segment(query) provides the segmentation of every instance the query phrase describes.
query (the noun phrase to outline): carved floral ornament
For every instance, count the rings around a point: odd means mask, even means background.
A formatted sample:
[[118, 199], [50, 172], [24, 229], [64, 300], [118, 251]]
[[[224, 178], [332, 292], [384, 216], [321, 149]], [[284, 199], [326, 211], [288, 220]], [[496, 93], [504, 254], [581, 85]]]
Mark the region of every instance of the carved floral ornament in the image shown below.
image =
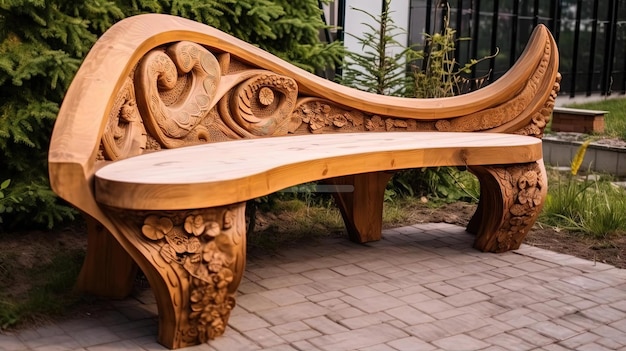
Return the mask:
[[233, 267], [237, 258], [236, 249], [241, 242], [234, 226], [234, 212], [227, 210], [223, 213], [222, 226], [213, 218], [199, 213], [190, 214], [184, 218], [184, 222], [176, 226], [170, 217], [150, 215], [145, 218], [141, 231], [145, 237], [157, 243], [160, 248], [159, 254], [166, 263], [183, 269], [189, 282], [189, 323], [182, 332], [186, 342], [193, 343], [197, 340], [205, 342], [222, 334], [225, 330], [230, 312], [235, 305], [234, 292], [229, 289], [230, 284], [238, 278], [234, 276]]
[[527, 232], [528, 227], [534, 223], [541, 210], [542, 201], [546, 188], [541, 169], [535, 162], [531, 164], [515, 166], [503, 168], [496, 168], [492, 170], [501, 186], [502, 191], [508, 194], [503, 198], [511, 199], [512, 203], [509, 206], [508, 213], [505, 213], [505, 220], [506, 224], [502, 227], [501, 232], [497, 235], [500, 251], [505, 251], [518, 245], [512, 241], [517, 240], [521, 241], [524, 237], [522, 234]]

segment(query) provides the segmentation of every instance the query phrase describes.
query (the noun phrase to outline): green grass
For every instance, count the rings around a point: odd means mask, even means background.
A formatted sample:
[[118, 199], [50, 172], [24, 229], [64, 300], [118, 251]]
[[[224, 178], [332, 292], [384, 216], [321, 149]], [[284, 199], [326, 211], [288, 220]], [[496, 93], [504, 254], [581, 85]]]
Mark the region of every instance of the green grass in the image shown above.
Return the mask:
[[603, 239], [615, 235], [626, 235], [626, 190], [616, 186], [606, 179], [593, 180], [552, 172], [549, 181], [550, 186], [547, 198], [540, 218], [540, 222], [553, 226], [580, 233], [599, 239]]
[[[11, 252], [0, 253], [0, 331], [51, 316], [57, 316], [67, 311], [67, 309], [78, 301], [79, 297], [72, 293], [72, 288], [81, 266], [84, 256], [83, 250], [76, 250], [56, 251], [48, 262], [20, 271], [16, 271], [15, 263], [18, 257]], [[18, 280], [24, 277], [29, 280], [28, 288], [24, 290], [13, 291]]]
[[600, 101], [568, 105], [567, 107], [596, 110], [602, 110], [609, 111], [609, 114], [605, 116], [605, 135], [613, 137], [617, 137], [626, 141], [626, 98], [615, 98], [613, 99], [608, 99]]

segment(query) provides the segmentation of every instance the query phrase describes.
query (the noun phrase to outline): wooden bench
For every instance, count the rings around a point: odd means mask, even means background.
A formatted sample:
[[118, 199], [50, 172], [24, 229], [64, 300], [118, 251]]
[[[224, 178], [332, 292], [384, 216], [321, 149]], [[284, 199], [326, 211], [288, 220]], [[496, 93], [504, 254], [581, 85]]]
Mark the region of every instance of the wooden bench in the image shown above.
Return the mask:
[[245, 266], [245, 201], [308, 181], [323, 180], [328, 185], [355, 190], [334, 193], [352, 241], [363, 242], [381, 239], [381, 219], [384, 188], [394, 170], [436, 166], [465, 166], [481, 180], [481, 200], [467, 230], [476, 234], [476, 249], [499, 252], [517, 248], [541, 211], [547, 188], [540, 138], [550, 116], [559, 86], [557, 47], [545, 26], [537, 27], [522, 57], [507, 75], [481, 90], [462, 96], [428, 100], [379, 96], [343, 87], [298, 69], [257, 48], [200, 23], [164, 15], [141, 15], [118, 22], [97, 41], [74, 78], [59, 112], [52, 137], [49, 156], [50, 178], [53, 190], [84, 213], [88, 226], [88, 252], [76, 286], [82, 291], [119, 298], [130, 294], [138, 265], [145, 274], [155, 294], [159, 312], [159, 342], [173, 349], [203, 342], [223, 334]]
[[605, 125], [604, 118], [608, 111], [583, 109], [560, 107], [555, 107], [553, 111], [551, 130], [555, 132], [566, 132], [589, 133], [603, 133]]

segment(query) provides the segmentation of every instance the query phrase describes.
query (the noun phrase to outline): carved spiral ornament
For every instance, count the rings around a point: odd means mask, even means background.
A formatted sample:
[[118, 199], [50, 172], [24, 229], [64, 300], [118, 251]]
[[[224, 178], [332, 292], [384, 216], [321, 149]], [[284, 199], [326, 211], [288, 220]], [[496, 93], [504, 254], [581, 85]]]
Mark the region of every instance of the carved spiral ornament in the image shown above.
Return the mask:
[[264, 71], [246, 79], [235, 88], [229, 96], [222, 99], [220, 106], [221, 114], [227, 125], [242, 137], [248, 137], [278, 135], [286, 135], [290, 130], [291, 115], [296, 104], [298, 90], [296, 82], [290, 78]]
[[221, 74], [218, 61], [213, 54], [200, 45], [190, 42], [182, 41], [170, 46], [165, 50], [154, 50], [148, 53], [139, 65], [136, 73], [137, 103], [149, 131], [163, 146], [170, 148], [178, 147], [190, 142], [184, 140], [200, 123], [214, 105], [215, 94], [220, 81]]
[[129, 77], [124, 83], [115, 101], [107, 122], [102, 138], [102, 149], [104, 158], [108, 160], [117, 160], [141, 154], [145, 148], [147, 139], [145, 130], [142, 119], [137, 108], [134, 87], [132, 81]]

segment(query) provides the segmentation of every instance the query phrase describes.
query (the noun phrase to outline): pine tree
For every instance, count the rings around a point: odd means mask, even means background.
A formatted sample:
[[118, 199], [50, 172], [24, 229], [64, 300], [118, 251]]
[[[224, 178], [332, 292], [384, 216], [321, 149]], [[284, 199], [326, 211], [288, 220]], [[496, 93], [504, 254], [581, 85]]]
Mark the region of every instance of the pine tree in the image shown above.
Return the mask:
[[75, 214], [71, 208], [60, 203], [49, 187], [47, 172], [47, 151], [52, 127], [65, 92], [86, 53], [100, 35], [116, 22], [125, 17], [146, 12], [167, 13], [188, 18], [211, 25], [256, 45], [310, 71], [334, 65], [344, 52], [338, 43], [328, 44], [319, 42], [318, 33], [323, 26], [317, 0], [302, 0], [295, 4], [287, 0], [92, 0], [0, 0], [0, 182], [4, 186], [0, 192], [0, 230], [18, 228], [35, 224], [51, 227], [56, 223], [73, 218]]

